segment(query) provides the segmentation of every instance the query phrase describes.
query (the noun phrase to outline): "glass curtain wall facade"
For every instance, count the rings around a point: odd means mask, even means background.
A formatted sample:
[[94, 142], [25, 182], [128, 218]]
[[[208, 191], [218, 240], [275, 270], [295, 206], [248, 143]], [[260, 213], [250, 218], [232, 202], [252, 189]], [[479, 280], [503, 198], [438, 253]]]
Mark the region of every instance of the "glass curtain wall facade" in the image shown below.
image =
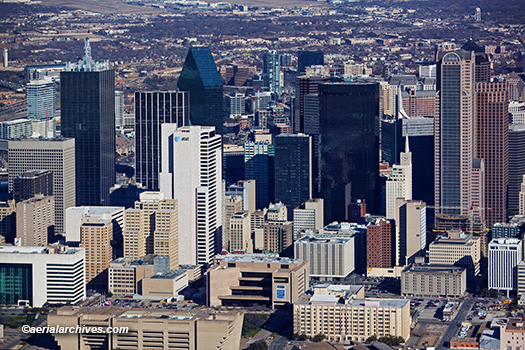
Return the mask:
[[379, 111], [379, 84], [330, 83], [319, 85], [320, 116], [320, 158], [319, 165], [321, 177], [321, 195], [325, 201], [325, 222], [346, 221], [346, 209], [353, 199], [365, 199], [368, 211], [373, 214], [380, 210], [379, 173], [379, 140], [378, 133]]
[[109, 197], [110, 189], [115, 183], [115, 74], [113, 68], [104, 70], [82, 71], [73, 71], [61, 72], [61, 132], [64, 137], [75, 138], [76, 190], [76, 206], [100, 206], [109, 205]]
[[185, 91], [178, 92], [176, 91], [156, 91], [152, 92], [135, 92], [135, 136], [136, 180], [145, 188], [156, 191], [159, 190], [159, 174], [162, 168], [161, 163], [161, 125], [164, 123], [173, 123], [180, 127], [189, 125], [189, 93]]
[[32, 301], [33, 297], [32, 293], [33, 289], [32, 282], [32, 264], [18, 264], [0, 263], [0, 304], [17, 304], [18, 300], [25, 300]]
[[178, 81], [177, 86], [180, 91], [188, 91], [190, 103], [190, 125], [214, 126], [217, 133], [223, 134], [223, 84], [209, 47], [201, 47], [193, 46], [189, 51]]

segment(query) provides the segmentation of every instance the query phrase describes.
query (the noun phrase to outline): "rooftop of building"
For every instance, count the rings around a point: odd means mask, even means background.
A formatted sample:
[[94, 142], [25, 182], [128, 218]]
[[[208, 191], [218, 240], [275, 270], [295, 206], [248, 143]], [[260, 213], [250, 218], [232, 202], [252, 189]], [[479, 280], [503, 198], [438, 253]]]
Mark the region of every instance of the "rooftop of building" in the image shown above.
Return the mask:
[[229, 254], [222, 256], [222, 261], [227, 262], [235, 262], [258, 263], [282, 263], [295, 264], [303, 261], [300, 259], [296, 259], [284, 257], [280, 257], [275, 254]]
[[40, 175], [44, 175], [49, 173], [53, 173], [49, 170], [28, 170], [30, 171], [25, 171], [24, 173], [17, 176], [18, 179], [33, 179], [39, 176]]
[[66, 209], [69, 211], [85, 211], [87, 215], [94, 216], [99, 216], [107, 213], [109, 214], [113, 214], [117, 213], [121, 211], [123, 212], [125, 209], [124, 207], [112, 206], [82, 206], [80, 207], [73, 207]]
[[461, 274], [467, 267], [461, 266], [444, 265], [438, 264], [427, 264], [421, 265], [423, 264], [413, 264], [408, 266], [407, 266], [403, 272], [426, 273], [432, 273], [430, 274], [444, 272], [453, 273], [457, 273]]
[[89, 307], [69, 306], [65, 306], [56, 311], [58, 316], [82, 316], [82, 320], [91, 319], [106, 319], [112, 316], [123, 318], [146, 318], [180, 320], [189, 320], [194, 318], [217, 319], [221, 319], [221, 316], [225, 318], [230, 317], [242, 312], [238, 310], [217, 310], [205, 307], [195, 307], [191, 309], [180, 310], [170, 309], [132, 309], [124, 307], [110, 306], [93, 306]]
[[41, 246], [18, 246], [4, 245], [0, 246], [0, 254], [75, 254], [83, 248], [74, 248], [66, 246], [57, 245]]
[[321, 244], [345, 244], [349, 242], [353, 238], [349, 237], [342, 237], [336, 234], [317, 234], [319, 235], [307, 236], [306, 236], [296, 241], [298, 243]]
[[354, 298], [346, 299], [341, 297], [337, 295], [329, 294], [316, 294], [312, 295], [306, 294], [297, 300], [296, 304], [299, 305], [331, 304], [339, 304], [348, 306], [363, 307], [373, 307], [396, 308], [400, 308], [405, 307], [409, 303], [409, 299], [352, 299]]
[[187, 271], [188, 270], [178, 268], [180, 269], [165, 271], [167, 272], [160, 272], [156, 274], [151, 277], [153, 279], [174, 279], [186, 273]]
[[444, 235], [437, 238], [432, 243], [431, 241], [430, 245], [451, 244], [457, 244], [468, 245], [473, 244], [473, 240], [479, 239], [479, 237], [476, 237], [469, 233], [466, 233], [462, 231], [456, 230], [451, 230]]
[[508, 332], [517, 333], [525, 333], [525, 323], [523, 320], [519, 319], [509, 319], [509, 321], [506, 327], [505, 328], [505, 332], [510, 333]]
[[497, 246], [501, 245], [510, 246], [517, 246], [521, 245], [521, 240], [520, 240], [516, 238], [497, 238], [490, 241], [489, 246]]
[[364, 288], [364, 286], [362, 285], [341, 285], [324, 283], [320, 283], [313, 286], [314, 290], [326, 288], [329, 293], [345, 293], [348, 295], [352, 295], [357, 294], [360, 290]]

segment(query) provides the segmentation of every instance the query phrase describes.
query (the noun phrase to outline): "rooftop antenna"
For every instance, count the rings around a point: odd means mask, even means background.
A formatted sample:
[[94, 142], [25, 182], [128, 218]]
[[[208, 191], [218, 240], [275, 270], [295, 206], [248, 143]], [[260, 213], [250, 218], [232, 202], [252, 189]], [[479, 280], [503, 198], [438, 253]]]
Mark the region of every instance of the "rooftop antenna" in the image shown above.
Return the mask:
[[85, 64], [89, 64], [93, 63], [93, 60], [91, 54], [91, 49], [88, 36], [85, 39], [84, 54], [84, 58]]

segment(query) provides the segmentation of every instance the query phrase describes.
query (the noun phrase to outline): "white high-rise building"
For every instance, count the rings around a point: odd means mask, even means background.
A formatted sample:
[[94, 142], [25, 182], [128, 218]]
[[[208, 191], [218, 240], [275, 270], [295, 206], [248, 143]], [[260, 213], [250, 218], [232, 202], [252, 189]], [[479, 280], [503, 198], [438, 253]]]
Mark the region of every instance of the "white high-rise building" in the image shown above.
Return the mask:
[[32, 81], [26, 85], [28, 110], [28, 118], [33, 119], [53, 119], [55, 116], [55, 82], [48, 78], [48, 79]]
[[405, 148], [407, 151], [401, 153], [401, 165], [393, 165], [392, 177], [386, 182], [386, 219], [395, 219], [396, 198], [403, 198], [406, 200], [412, 200], [412, 154], [409, 149], [408, 136], [407, 135]]
[[124, 95], [122, 91], [115, 91], [115, 124], [116, 128], [124, 126], [124, 118], [123, 120], [124, 112]]
[[397, 198], [395, 202], [396, 244], [396, 265], [403, 266], [415, 262], [415, 258], [419, 256], [426, 246], [426, 203], [418, 200], [406, 200], [403, 198]]
[[324, 200], [321, 198], [314, 198], [316, 199], [311, 199], [303, 204], [302, 206], [298, 207], [293, 210], [293, 230], [294, 240], [298, 239], [299, 232], [306, 230], [318, 230], [324, 227]]
[[0, 304], [16, 304], [23, 301], [27, 301], [31, 307], [42, 307], [45, 303], [58, 304], [75, 303], [86, 298], [85, 259], [85, 248], [72, 248], [55, 244], [45, 247], [38, 247], [0, 246], [0, 272], [4, 277], [6, 272], [14, 278], [13, 283], [8, 283], [0, 296]]
[[179, 208], [179, 263], [184, 265], [207, 264], [211, 262], [221, 242], [222, 200], [222, 169], [221, 136], [216, 134], [214, 127], [204, 126], [185, 126], [177, 128], [177, 124], [162, 124], [162, 170], [160, 174], [160, 190], [168, 199], [177, 199]]
[[519, 262], [522, 261], [522, 247], [521, 240], [514, 238], [500, 238], [490, 241], [488, 248], [488, 256], [489, 264], [488, 269], [489, 273], [488, 278], [488, 288], [491, 289], [511, 291], [517, 290], [517, 267]]

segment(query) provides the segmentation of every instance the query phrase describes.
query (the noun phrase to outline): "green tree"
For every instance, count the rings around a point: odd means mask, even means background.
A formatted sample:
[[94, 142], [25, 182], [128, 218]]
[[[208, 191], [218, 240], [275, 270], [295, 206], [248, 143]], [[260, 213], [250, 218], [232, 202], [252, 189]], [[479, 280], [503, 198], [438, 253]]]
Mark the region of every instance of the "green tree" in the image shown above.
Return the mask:
[[378, 339], [379, 338], [375, 335], [370, 336], [366, 341], [369, 343], [372, 343], [377, 341]]
[[324, 334], [320, 333], [316, 335], [312, 338], [312, 341], [317, 342], [323, 341], [326, 337]]

